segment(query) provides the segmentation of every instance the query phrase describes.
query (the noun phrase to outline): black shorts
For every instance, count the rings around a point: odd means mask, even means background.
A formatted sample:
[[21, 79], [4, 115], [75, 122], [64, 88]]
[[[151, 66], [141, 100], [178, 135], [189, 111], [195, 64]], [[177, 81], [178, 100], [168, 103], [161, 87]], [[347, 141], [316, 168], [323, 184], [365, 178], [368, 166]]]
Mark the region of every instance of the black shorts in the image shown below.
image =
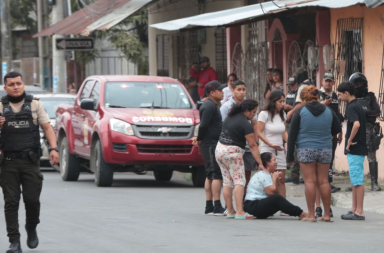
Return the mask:
[[215, 156], [215, 152], [216, 146], [206, 147], [204, 146], [200, 147], [200, 148], [205, 165], [206, 172], [206, 176], [208, 180], [222, 180], [222, 175], [221, 170], [216, 160]]
[[256, 161], [251, 152], [245, 152], [243, 156], [244, 164], [245, 171], [253, 171], [257, 170], [258, 166], [257, 162]]

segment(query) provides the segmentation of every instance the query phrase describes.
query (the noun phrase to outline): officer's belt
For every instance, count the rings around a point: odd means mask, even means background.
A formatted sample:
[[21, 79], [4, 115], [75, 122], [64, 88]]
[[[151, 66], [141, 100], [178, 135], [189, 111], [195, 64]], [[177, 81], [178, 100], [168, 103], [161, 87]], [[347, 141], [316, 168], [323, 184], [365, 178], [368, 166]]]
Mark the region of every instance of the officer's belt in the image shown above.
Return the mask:
[[4, 152], [4, 156], [8, 158], [19, 159], [29, 158], [29, 152], [32, 152], [30, 151], [23, 151], [21, 152]]

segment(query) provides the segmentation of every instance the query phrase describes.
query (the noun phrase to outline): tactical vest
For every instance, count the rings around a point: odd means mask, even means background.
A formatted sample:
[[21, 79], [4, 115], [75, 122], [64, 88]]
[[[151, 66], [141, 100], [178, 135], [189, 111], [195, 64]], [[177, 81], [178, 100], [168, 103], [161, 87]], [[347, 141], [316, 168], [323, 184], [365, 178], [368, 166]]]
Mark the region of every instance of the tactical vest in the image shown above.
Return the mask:
[[287, 94], [286, 99], [286, 104], [291, 105], [293, 107], [295, 107], [297, 94], [298, 92], [298, 87], [295, 91], [291, 91], [291, 92]]
[[[329, 108], [333, 110], [336, 114], [337, 115], [340, 113], [338, 111], [339, 107], [339, 102], [337, 94], [334, 92], [332, 92], [332, 101], [329, 106]], [[327, 100], [328, 95], [324, 92], [320, 92], [320, 100], [322, 101]]]
[[371, 108], [371, 101], [372, 97], [371, 96], [371, 92], [368, 93], [368, 94], [361, 98], [357, 98], [357, 102], [361, 105], [366, 116], [367, 123], [372, 123], [372, 124], [376, 122], [376, 120], [377, 116], [367, 116], [367, 114], [366, 113], [371, 111], [374, 108]]
[[3, 117], [5, 117], [5, 122], [1, 130], [1, 147], [3, 151], [10, 151], [17, 152], [27, 150], [40, 150], [40, 141], [39, 126], [34, 124], [32, 115], [31, 104], [33, 97], [32, 95], [26, 95], [24, 103], [19, 113], [15, 113], [10, 106], [8, 96], [1, 97], [1, 101], [3, 105]]

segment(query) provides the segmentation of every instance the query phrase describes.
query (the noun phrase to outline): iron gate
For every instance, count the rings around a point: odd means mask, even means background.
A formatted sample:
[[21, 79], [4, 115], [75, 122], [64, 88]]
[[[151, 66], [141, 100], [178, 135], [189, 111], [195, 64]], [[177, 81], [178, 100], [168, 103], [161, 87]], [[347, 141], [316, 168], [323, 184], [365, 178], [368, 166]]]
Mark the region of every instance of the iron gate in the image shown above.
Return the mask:
[[215, 54], [216, 60], [216, 70], [218, 78], [218, 81], [222, 83], [226, 83], [227, 81], [227, 54], [226, 45], [227, 47], [226, 38], [226, 28], [217, 28], [215, 32], [215, 41], [216, 47], [215, 45], [216, 56]]
[[243, 79], [246, 84], [247, 90], [247, 97], [252, 98], [257, 100], [259, 104], [259, 108], [263, 108], [267, 101], [264, 98], [264, 93], [266, 86], [267, 82], [266, 78], [266, 74], [268, 67], [269, 55], [269, 51], [267, 42], [261, 42], [256, 44], [250, 43], [247, 50], [244, 55]]

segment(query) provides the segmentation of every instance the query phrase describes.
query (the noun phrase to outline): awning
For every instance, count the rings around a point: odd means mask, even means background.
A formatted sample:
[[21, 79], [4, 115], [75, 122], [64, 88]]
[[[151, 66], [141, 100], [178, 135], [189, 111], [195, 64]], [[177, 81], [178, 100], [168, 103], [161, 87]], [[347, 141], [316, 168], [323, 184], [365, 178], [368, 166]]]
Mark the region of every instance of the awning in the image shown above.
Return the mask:
[[367, 7], [371, 8], [375, 8], [379, 6], [380, 5], [384, 4], [384, 0], [365, 0], [365, 3]]
[[154, 0], [122, 0], [118, 1], [104, 0], [99, 0], [78, 11], [53, 25], [34, 35], [33, 38], [56, 35], [79, 35], [88, 36], [93, 30], [107, 30], [133, 14], [146, 5]]
[[278, 1], [279, 0], [267, 2], [220, 11], [203, 14], [186, 18], [179, 19], [161, 23], [150, 25], [152, 27], [163, 30], [177, 30], [195, 27], [212, 27], [228, 25], [244, 22], [248, 20], [287, 10], [290, 9], [314, 6], [333, 8], [341, 8], [351, 6], [362, 3], [364, 3], [364, 0], [284, 0]]

